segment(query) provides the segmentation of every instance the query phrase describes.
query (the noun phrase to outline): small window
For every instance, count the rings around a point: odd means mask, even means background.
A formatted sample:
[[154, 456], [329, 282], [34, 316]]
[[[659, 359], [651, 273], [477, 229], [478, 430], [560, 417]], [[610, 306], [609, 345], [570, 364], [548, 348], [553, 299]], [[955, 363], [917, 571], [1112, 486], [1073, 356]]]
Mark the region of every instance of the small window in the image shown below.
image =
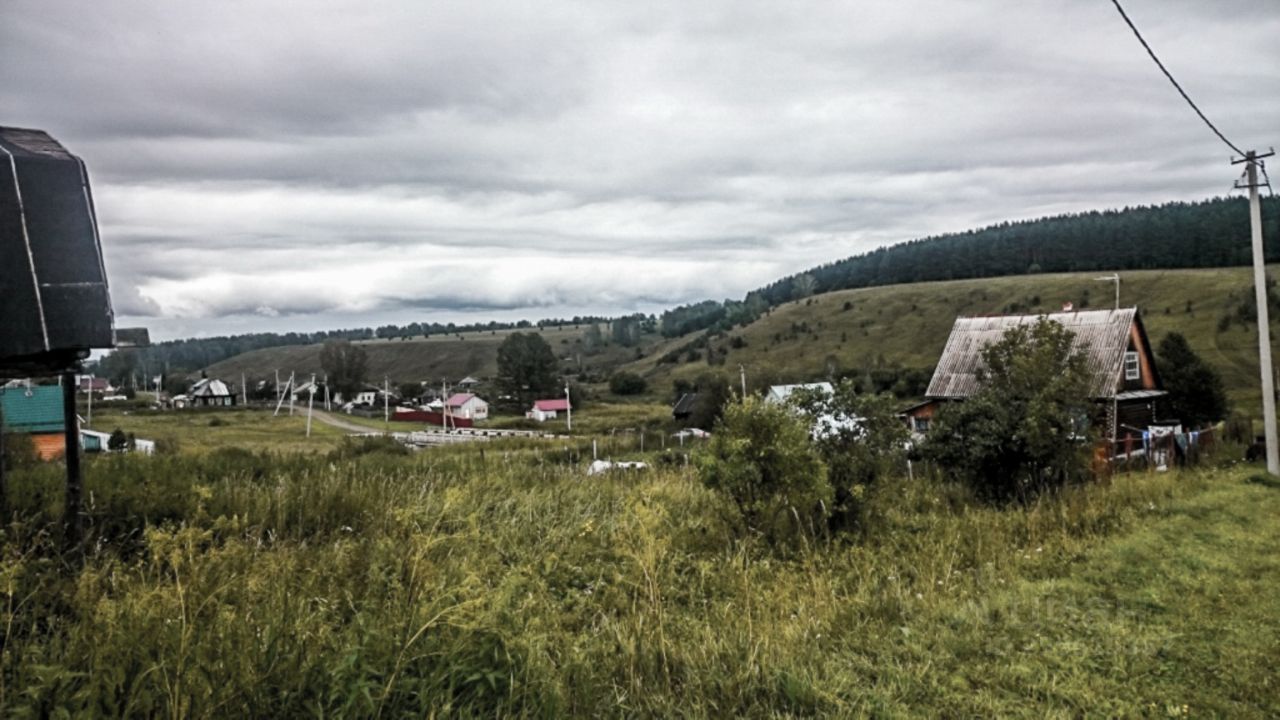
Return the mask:
[[929, 419], [927, 418], [918, 417], [914, 419], [914, 429], [918, 432], [927, 432], [929, 427]]
[[1136, 380], [1140, 379], [1140, 368], [1138, 352], [1126, 352], [1124, 360], [1125, 380]]

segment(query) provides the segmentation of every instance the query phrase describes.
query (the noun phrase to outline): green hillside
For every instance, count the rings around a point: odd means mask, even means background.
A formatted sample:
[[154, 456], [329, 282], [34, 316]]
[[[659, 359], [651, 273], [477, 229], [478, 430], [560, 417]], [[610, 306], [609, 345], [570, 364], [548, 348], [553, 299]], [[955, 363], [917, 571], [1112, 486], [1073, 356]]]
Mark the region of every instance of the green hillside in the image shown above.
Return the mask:
[[[567, 324], [560, 327], [533, 328], [521, 330], [488, 330], [405, 340], [389, 339], [358, 341], [354, 343], [367, 350], [369, 378], [380, 382], [385, 375], [394, 383], [426, 381], [438, 384], [443, 378], [453, 382], [467, 376], [491, 379], [497, 372], [497, 350], [502, 341], [513, 332], [537, 333], [546, 339], [560, 359], [565, 370], [602, 381], [612, 369], [636, 358], [637, 348], [608, 344], [590, 348], [586, 338], [587, 324], [575, 325]], [[210, 376], [238, 382], [241, 374], [250, 379], [272, 378], [278, 369], [283, 377], [294, 371], [300, 377], [323, 373], [319, 360], [320, 344], [265, 348], [241, 354], [210, 366], [205, 370]], [[642, 335], [641, 352], [657, 338], [655, 334]]]
[[[739, 363], [745, 367], [751, 386], [780, 382], [799, 382], [860, 373], [880, 368], [916, 369], [927, 378], [942, 350], [956, 316], [1059, 310], [1066, 300], [1078, 307], [1108, 307], [1114, 303], [1113, 284], [1097, 281], [1098, 272], [1032, 275], [887, 286], [831, 292], [777, 307], [754, 322], [703, 341], [700, 335], [689, 335], [663, 344], [652, 354], [626, 367], [647, 377], [654, 389], [666, 391], [676, 379], [691, 380], [710, 369], [737, 376]], [[1197, 351], [1223, 374], [1233, 400], [1249, 413], [1259, 401], [1255, 332], [1236, 320], [1225, 330], [1218, 330], [1224, 316], [1235, 317], [1243, 300], [1251, 307], [1253, 294], [1249, 268], [1224, 269], [1130, 271], [1122, 273], [1121, 304], [1139, 306], [1153, 344], [1171, 330], [1182, 331]], [[663, 356], [679, 355], [679, 362], [663, 362]]]
[[[552, 327], [540, 331], [561, 359], [564, 372], [601, 384], [614, 369], [628, 369], [648, 378], [652, 395], [665, 400], [675, 380], [691, 381], [709, 369], [737, 376], [739, 363], [745, 367], [751, 387], [881, 372], [914, 376], [917, 385], [927, 381], [956, 316], [1051, 311], [1070, 300], [1077, 308], [1108, 307], [1113, 303], [1113, 286], [1088, 273], [1031, 275], [885, 286], [826, 293], [776, 307], [752, 323], [721, 334], [691, 333], [671, 340], [645, 333], [638, 348], [610, 344], [589, 350], [583, 338], [588, 325]], [[1240, 307], [1252, 307], [1251, 272], [1246, 268], [1216, 269], [1131, 271], [1122, 273], [1121, 304], [1140, 307], [1153, 344], [1171, 330], [1183, 331], [1197, 351], [1222, 373], [1233, 401], [1245, 412], [1254, 413], [1259, 400], [1255, 334], [1238, 319]], [[467, 375], [488, 379], [496, 374], [496, 348], [512, 330], [498, 330], [407, 340], [371, 340], [358, 343], [368, 351], [370, 379], [390, 378], [392, 382], [456, 380]], [[207, 373], [237, 382], [241, 373], [251, 379], [271, 378], [277, 368], [282, 375], [320, 373], [319, 344], [259, 349], [210, 366]]]

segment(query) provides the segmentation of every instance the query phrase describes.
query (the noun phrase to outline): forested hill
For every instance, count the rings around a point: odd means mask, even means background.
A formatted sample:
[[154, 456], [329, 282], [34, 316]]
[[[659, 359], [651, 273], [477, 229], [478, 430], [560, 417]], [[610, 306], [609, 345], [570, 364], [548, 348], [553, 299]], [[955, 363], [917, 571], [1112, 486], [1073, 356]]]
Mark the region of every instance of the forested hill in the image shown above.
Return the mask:
[[[674, 308], [662, 314], [662, 333], [670, 338], [703, 329], [725, 330], [755, 319], [768, 308], [818, 293], [875, 286], [1053, 272], [1229, 267], [1251, 263], [1247, 199], [1235, 197], [1063, 215], [1018, 222], [1007, 222], [980, 229], [918, 239], [856, 255], [783, 278], [747, 294], [743, 300], [707, 301]], [[1267, 247], [1267, 262], [1279, 262], [1280, 200], [1269, 198], [1263, 200], [1264, 237], [1272, 239]]]
[[[813, 292], [929, 281], [1054, 272], [1224, 267], [1251, 263], [1248, 203], [1243, 196], [1064, 215], [1018, 222], [1007, 222], [981, 229], [914, 240], [820, 266], [804, 273], [813, 277]], [[1264, 236], [1272, 239], [1266, 252], [1268, 263], [1280, 260], [1278, 237], [1280, 200], [1268, 197], [1263, 204]], [[797, 277], [791, 275], [754, 292], [771, 306], [797, 298]]]

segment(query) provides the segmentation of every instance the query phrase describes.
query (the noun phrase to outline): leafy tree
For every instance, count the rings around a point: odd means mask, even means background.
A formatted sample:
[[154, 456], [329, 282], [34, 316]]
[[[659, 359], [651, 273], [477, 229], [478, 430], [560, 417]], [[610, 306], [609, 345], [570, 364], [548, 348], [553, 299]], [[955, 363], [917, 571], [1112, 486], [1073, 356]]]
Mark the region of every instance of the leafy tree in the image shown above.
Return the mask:
[[712, 372], [706, 372], [699, 376], [695, 383], [695, 391], [697, 395], [688, 421], [689, 426], [705, 429], [712, 428], [721, 417], [725, 407], [731, 401], [732, 393], [728, 380], [724, 375]]
[[620, 371], [611, 376], [609, 383], [610, 391], [617, 395], [635, 395], [644, 393], [647, 388], [647, 384], [644, 378], [635, 373], [627, 371]]
[[794, 277], [792, 281], [792, 297], [795, 299], [802, 299], [808, 297], [814, 293], [816, 286], [816, 281], [812, 275], [808, 273], [804, 273]]
[[[698, 457], [699, 476], [707, 487], [725, 494], [730, 498], [745, 529], [776, 537], [780, 528], [795, 527], [796, 518], [809, 518], [818, 508], [830, 508], [833, 494], [824, 464], [810, 441], [808, 425], [803, 417], [787, 408], [749, 397], [744, 403], [735, 403], [726, 408], [723, 419], [716, 426], [706, 452]], [[805, 531], [809, 526], [802, 519], [798, 529]]]
[[964, 401], [941, 408], [929, 433], [927, 453], [949, 475], [970, 484], [981, 495], [995, 499], [1027, 498], [1046, 488], [1060, 485], [1084, 475], [1090, 446], [1086, 423], [1093, 406], [1088, 398], [1089, 378], [1082, 355], [1072, 352], [1072, 331], [1043, 317], [1034, 325], [1009, 328], [1001, 339], [982, 350], [983, 367], [979, 372], [980, 391]]
[[320, 364], [326, 374], [332, 390], [348, 400], [355, 396], [363, 386], [367, 373], [367, 355], [363, 348], [346, 340], [326, 341], [320, 352]]
[[846, 379], [836, 385], [834, 393], [828, 394], [817, 390], [799, 389], [787, 400], [810, 420], [815, 447], [828, 467], [829, 479], [835, 490], [835, 504], [832, 510], [832, 528], [837, 529], [852, 528], [860, 512], [861, 504], [868, 490], [877, 480], [903, 471], [909, 432], [899, 416], [900, 400], [888, 393], [873, 394], [859, 393], [854, 381]]
[[421, 383], [407, 382], [399, 385], [398, 390], [400, 397], [404, 399], [415, 399], [421, 396], [423, 389]]
[[1229, 405], [1221, 376], [1195, 353], [1181, 333], [1171, 332], [1162, 339], [1157, 352], [1160, 372], [1173, 416], [1190, 427], [1199, 427], [1216, 422], [1227, 416]]
[[551, 346], [539, 334], [516, 332], [508, 336], [498, 348], [498, 386], [503, 393], [519, 398], [523, 404], [529, 402], [537, 397], [558, 394], [557, 361]]
[[127, 449], [129, 445], [129, 437], [120, 428], [116, 428], [109, 437], [107, 446], [110, 451], [117, 452], [121, 452]]

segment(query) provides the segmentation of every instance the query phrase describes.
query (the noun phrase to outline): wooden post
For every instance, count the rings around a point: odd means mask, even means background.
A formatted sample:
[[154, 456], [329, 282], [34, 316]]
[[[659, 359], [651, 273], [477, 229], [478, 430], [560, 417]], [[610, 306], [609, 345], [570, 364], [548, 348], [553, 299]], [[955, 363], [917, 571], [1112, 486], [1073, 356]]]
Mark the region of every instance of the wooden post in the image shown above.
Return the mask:
[[63, 522], [64, 538], [64, 548], [69, 551], [77, 549], [81, 543], [83, 532], [81, 512], [82, 482], [80, 462], [80, 449], [78, 421], [76, 410], [76, 385], [74, 372], [66, 372], [62, 378], [66, 475]]
[[7, 516], [7, 495], [6, 462], [3, 409], [0, 406], [0, 522], [3, 522], [5, 514]]

